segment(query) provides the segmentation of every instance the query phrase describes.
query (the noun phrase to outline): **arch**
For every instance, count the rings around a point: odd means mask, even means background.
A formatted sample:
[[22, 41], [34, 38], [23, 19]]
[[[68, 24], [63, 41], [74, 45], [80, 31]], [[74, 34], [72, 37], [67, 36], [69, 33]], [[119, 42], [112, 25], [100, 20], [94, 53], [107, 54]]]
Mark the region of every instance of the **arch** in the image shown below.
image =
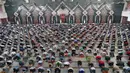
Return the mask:
[[41, 24], [45, 24], [46, 23], [45, 16], [43, 15], [41, 16], [40, 14], [38, 17], [38, 23]]
[[76, 21], [73, 20], [75, 20], [74, 15], [70, 15], [69, 18], [69, 23], [72, 24]]
[[38, 23], [41, 24], [45, 24], [46, 22], [46, 20], [44, 19], [46, 19], [43, 12], [41, 10], [38, 15]]
[[27, 12], [26, 15], [26, 23], [29, 24], [33, 24], [33, 18], [31, 13], [29, 12]]
[[101, 12], [101, 23], [106, 23], [107, 21], [108, 13], [108, 9], [107, 11], [106, 7], [105, 7], [100, 10]]
[[33, 20], [34, 24], [38, 24], [38, 17], [40, 10], [36, 5], [31, 6], [30, 8], [31, 10], [31, 7], [33, 7], [32, 13], [31, 11], [33, 17], [35, 18], [33, 18], [34, 22]]
[[83, 15], [82, 18], [82, 23], [87, 23], [88, 21], [88, 16], [87, 15]]
[[14, 18], [15, 24], [21, 24], [21, 21], [19, 16], [15, 16]]
[[113, 15], [109, 15], [107, 19], [107, 23], [113, 23], [114, 17]]
[[108, 23], [113, 23], [114, 17], [114, 11], [112, 10], [110, 10], [109, 15], [107, 21], [108, 19]]
[[81, 5], [77, 4], [73, 9], [73, 10], [75, 14], [75, 15], [76, 20], [75, 18], [76, 22], [77, 23], [83, 22], [81, 21], [82, 19], [82, 14], [83, 16], [82, 11], [83, 13], [84, 9]]
[[56, 16], [52, 16], [51, 22], [53, 23], [57, 23], [57, 16], [55, 15]]
[[21, 9], [18, 13], [19, 13], [19, 17], [21, 17], [21, 23], [25, 24], [26, 22], [26, 14], [28, 11], [28, 9], [24, 6], [22, 5], [18, 7], [18, 10]]
[[102, 18], [101, 22], [103, 23], [107, 23], [109, 14], [111, 14], [107, 11], [114, 11], [110, 9], [112, 9], [110, 4], [105, 4], [98, 10], [101, 11], [101, 18]]
[[71, 9], [62, 1], [56, 8], [54, 11], [58, 11], [56, 10], [60, 9], [61, 6], [65, 6], [65, 8], [67, 8], [70, 12]]
[[101, 21], [101, 16], [100, 15], [96, 15], [95, 18], [95, 23], [100, 23]]
[[86, 11], [88, 11], [88, 16], [89, 20], [88, 21], [89, 23], [93, 23], [95, 21], [93, 20], [94, 18], [95, 11], [91, 8], [90, 8]]
[[53, 9], [47, 4], [46, 3], [45, 9], [45, 13], [44, 11], [45, 15], [46, 19], [45, 18], [46, 22], [47, 23], [51, 23], [51, 21], [52, 17], [51, 19]]
[[21, 21], [19, 13], [15, 12], [14, 15], [14, 20], [15, 24], [21, 24]]
[[62, 9], [63, 8], [58, 8], [60, 9], [56, 10], [58, 16], [62, 15], [63, 14], [67, 16], [68, 14], [69, 16], [69, 12], [70, 10], [66, 8]]
[[82, 16], [82, 10], [80, 8], [76, 8], [74, 12], [75, 12], [76, 23], [80, 23], [80, 20]]
[[[64, 23], [68, 20], [66, 20], [68, 15], [69, 15], [69, 13], [71, 9], [62, 1], [56, 8], [54, 11], [54, 14], [58, 14], [57, 15], [57, 21], [60, 23]], [[57, 13], [55, 13], [55, 12], [56, 12]]]

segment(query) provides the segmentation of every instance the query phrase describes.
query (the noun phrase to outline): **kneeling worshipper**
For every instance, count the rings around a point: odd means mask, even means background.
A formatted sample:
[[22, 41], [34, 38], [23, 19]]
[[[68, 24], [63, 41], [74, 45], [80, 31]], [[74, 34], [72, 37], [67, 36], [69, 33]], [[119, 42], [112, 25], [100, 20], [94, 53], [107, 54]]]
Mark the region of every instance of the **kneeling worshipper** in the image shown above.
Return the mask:
[[68, 69], [68, 73], [74, 73], [74, 71], [72, 67], [69, 67]]

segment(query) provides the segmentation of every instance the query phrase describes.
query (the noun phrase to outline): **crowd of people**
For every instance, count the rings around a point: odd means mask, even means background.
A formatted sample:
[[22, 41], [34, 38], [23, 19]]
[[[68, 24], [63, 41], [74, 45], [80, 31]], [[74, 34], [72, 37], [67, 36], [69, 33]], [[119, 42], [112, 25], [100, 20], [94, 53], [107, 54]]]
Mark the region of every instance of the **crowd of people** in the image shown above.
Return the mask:
[[130, 25], [116, 24], [107, 24], [103, 23], [105, 24], [44, 24], [46, 25], [40, 24], [30, 24], [22, 25], [14, 24], [0, 25], [0, 69], [1, 73], [64, 73], [116, 73], [129, 73], [130, 71], [130, 51], [129, 46], [130, 36], [130, 32], [128, 26]]

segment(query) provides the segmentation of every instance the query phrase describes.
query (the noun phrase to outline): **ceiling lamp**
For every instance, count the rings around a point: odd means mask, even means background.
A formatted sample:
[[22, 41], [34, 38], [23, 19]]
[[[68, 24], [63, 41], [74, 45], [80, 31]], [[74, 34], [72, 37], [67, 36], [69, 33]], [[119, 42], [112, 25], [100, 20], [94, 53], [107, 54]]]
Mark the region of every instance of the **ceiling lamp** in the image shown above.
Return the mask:
[[99, 2], [102, 0], [97, 0]]
[[72, 3], [74, 0], [71, 0]]
[[52, 0], [52, 2], [55, 2], [55, 0]]
[[29, 3], [29, 0], [25, 0], [26, 3]]

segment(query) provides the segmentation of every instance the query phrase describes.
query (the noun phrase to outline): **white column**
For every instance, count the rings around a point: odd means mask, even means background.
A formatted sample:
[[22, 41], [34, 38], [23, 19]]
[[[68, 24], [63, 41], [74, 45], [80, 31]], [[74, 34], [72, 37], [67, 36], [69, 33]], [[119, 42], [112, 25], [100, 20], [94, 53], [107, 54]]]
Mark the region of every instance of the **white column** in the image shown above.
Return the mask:
[[6, 13], [4, 5], [5, 1], [0, 0], [0, 4], [2, 9], [2, 12], [0, 14], [0, 18], [7, 18], [7, 13]]

